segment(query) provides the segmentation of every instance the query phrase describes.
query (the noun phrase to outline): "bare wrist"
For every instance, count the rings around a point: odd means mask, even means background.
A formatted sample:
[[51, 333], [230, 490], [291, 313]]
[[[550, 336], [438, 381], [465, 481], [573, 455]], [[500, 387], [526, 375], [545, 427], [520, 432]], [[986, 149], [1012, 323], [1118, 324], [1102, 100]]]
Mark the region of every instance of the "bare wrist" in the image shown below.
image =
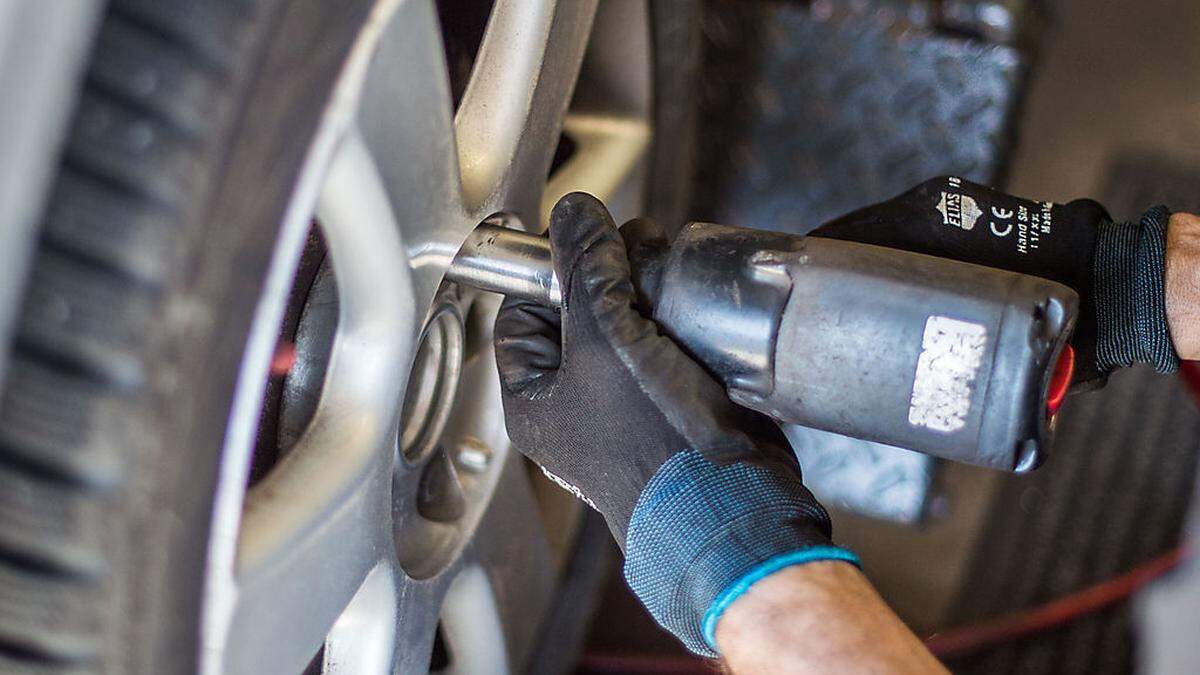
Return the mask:
[[1200, 216], [1187, 213], [1176, 213], [1171, 216], [1168, 226], [1165, 262], [1164, 285], [1167, 319], [1173, 344], [1180, 358], [1187, 360], [1200, 359]]
[[787, 568], [759, 581], [729, 607], [716, 626], [716, 643], [733, 672], [814, 673], [832, 672], [929, 673], [945, 672], [941, 665], [886, 605], [855, 565], [832, 561], [810, 563]]

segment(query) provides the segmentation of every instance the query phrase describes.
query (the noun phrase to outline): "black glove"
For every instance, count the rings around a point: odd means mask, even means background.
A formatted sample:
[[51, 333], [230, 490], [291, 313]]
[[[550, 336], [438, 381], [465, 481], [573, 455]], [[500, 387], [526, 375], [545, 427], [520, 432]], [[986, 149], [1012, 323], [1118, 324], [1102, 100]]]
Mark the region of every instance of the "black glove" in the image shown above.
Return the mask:
[[1062, 283], [1080, 294], [1080, 317], [1071, 343], [1076, 353], [1075, 383], [1099, 381], [1112, 370], [1139, 362], [1151, 363], [1159, 372], [1174, 372], [1179, 362], [1167, 329], [1163, 283], [1166, 224], [1170, 214], [1163, 206], [1149, 210], [1137, 224], [1114, 224], [1105, 209], [1095, 201], [1083, 199], [1063, 204], [1027, 200], [954, 177], [934, 178], [895, 198], [848, 214], [816, 229], [811, 235], [891, 247], [1033, 275]]
[[802, 485], [799, 468], [785, 436], [769, 418], [731, 403], [722, 387], [634, 308], [635, 297], [625, 245], [603, 204], [583, 193], [564, 196], [552, 213], [549, 233], [555, 270], [563, 289], [563, 312], [508, 298], [501, 308], [494, 332], [507, 428], [515, 447], [543, 467], [550, 477], [601, 512], [627, 555], [625, 577], [654, 616], [696, 652], [714, 654], [708, 627], [740, 591], [728, 590], [771, 559], [790, 554], [789, 565], [818, 559], [851, 559], [853, 555], [829, 545], [829, 516]]

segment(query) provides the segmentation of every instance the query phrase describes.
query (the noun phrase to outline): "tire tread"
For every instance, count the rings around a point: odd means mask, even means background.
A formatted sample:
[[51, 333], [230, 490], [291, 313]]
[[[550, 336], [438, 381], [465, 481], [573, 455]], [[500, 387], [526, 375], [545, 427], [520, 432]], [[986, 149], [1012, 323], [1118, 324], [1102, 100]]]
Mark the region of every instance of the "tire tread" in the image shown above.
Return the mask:
[[148, 431], [135, 426], [149, 390], [145, 358], [154, 323], [162, 315], [175, 252], [187, 244], [184, 224], [194, 203], [203, 196], [205, 174], [238, 90], [240, 49], [266, 0], [111, 0], [99, 32], [43, 224], [0, 401], [0, 671], [18, 673], [59, 674], [109, 671], [105, 608], [115, 607], [109, 557], [121, 533], [112, 494], [124, 482], [129, 449]]

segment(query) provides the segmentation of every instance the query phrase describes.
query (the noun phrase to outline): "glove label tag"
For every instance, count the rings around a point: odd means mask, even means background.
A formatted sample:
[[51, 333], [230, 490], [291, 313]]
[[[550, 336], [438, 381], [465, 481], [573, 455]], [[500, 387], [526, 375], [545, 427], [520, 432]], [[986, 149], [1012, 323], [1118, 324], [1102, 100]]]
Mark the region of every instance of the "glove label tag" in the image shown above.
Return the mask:
[[985, 325], [934, 315], [927, 318], [912, 388], [908, 418], [910, 425], [947, 433], [957, 431], [965, 426], [970, 407], [973, 386], [986, 349], [987, 333]]
[[963, 194], [957, 189], [961, 187], [961, 181], [953, 177], [949, 179], [951, 191], [941, 191], [941, 196], [936, 208], [941, 213], [944, 225], [953, 226], [969, 232], [973, 229], [978, 219], [983, 213], [974, 198]]

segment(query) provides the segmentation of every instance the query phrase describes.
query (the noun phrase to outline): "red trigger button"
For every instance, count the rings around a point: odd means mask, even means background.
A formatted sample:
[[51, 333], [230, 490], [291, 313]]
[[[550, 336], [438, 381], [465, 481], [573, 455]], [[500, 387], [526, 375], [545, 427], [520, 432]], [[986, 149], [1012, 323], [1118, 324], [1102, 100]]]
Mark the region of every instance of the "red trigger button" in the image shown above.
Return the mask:
[[1070, 344], [1066, 344], [1063, 349], [1055, 366], [1047, 391], [1046, 404], [1048, 416], [1053, 416], [1059, 409], [1071, 384], [1074, 367], [1074, 351]]

